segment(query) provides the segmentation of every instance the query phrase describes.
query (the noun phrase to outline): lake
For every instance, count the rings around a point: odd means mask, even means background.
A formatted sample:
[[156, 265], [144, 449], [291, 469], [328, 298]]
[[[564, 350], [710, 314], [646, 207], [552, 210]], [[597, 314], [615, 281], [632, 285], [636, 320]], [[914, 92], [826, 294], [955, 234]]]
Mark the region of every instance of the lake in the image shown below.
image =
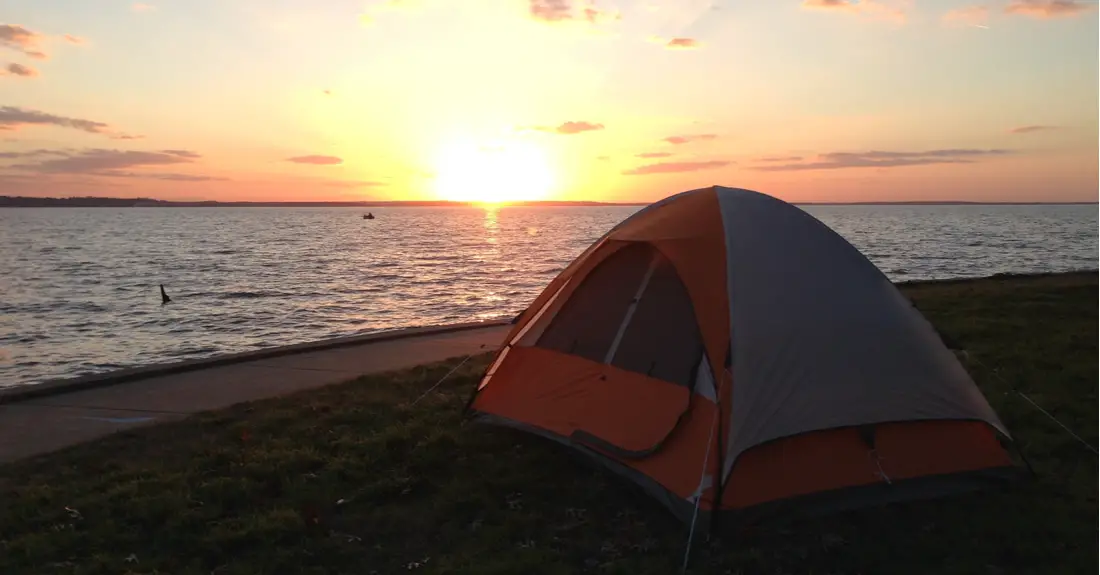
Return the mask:
[[[521, 311], [564, 266], [606, 231], [639, 208], [617, 207], [371, 208], [377, 219], [365, 222], [358, 208], [52, 208], [0, 209], [0, 386], [21, 385], [151, 363], [167, 362], [397, 328], [510, 317]], [[893, 206], [806, 206], [802, 207], [851, 241], [893, 280], [935, 279], [1098, 268], [1098, 209], [1096, 205], [998, 206]], [[158, 285], [163, 283], [174, 302], [162, 307]]]

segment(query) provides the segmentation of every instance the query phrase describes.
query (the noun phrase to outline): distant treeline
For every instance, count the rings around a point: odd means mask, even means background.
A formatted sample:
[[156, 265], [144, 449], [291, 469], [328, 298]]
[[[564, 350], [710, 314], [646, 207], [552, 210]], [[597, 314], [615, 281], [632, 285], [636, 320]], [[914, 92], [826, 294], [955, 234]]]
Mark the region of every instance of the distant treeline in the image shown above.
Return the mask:
[[[474, 203], [442, 201], [356, 201], [334, 202], [265, 202], [169, 201], [146, 198], [70, 197], [64, 198], [49, 198], [10, 196], [0, 196], [0, 207], [365, 207], [436, 207], [473, 205]], [[624, 205], [644, 205], [644, 203], [630, 204], [622, 204], [576, 201], [530, 201], [528, 202], [508, 202], [508, 205], [523, 206], [601, 206]]]

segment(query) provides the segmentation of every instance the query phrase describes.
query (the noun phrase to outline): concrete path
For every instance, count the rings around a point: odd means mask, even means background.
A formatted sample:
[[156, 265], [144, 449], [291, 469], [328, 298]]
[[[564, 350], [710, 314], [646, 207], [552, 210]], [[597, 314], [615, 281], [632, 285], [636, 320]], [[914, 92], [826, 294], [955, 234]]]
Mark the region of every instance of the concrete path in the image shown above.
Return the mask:
[[44, 453], [134, 427], [181, 419], [193, 413], [226, 407], [236, 403], [276, 396], [346, 381], [361, 375], [411, 367], [440, 360], [495, 350], [502, 342], [510, 325], [494, 325], [415, 335], [404, 334], [371, 338], [357, 344], [342, 343], [338, 348], [321, 342], [316, 350], [295, 346], [282, 356], [267, 349], [254, 360], [242, 353], [234, 363], [210, 361], [211, 367], [192, 367], [185, 371], [167, 369], [136, 380], [112, 384], [104, 378], [93, 387], [69, 391], [58, 388], [41, 397], [11, 398], [0, 403], [0, 464]]

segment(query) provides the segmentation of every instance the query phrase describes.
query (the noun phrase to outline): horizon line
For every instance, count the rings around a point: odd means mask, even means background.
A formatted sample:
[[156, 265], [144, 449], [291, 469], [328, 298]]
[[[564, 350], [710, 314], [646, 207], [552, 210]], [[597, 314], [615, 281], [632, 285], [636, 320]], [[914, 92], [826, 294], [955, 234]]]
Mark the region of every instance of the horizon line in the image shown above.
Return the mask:
[[[489, 202], [441, 200], [345, 200], [323, 201], [272, 201], [166, 200], [145, 197], [135, 198], [123, 198], [100, 196], [37, 197], [31, 196], [0, 196], [0, 207], [510, 207], [609, 207], [646, 206], [660, 200], [650, 201], [607, 202], [579, 200], [536, 200]], [[957, 200], [869, 200], [867, 201], [835, 202], [823, 201], [789, 202], [793, 205], [985, 205], [1098, 205], [1100, 201], [1072, 201], [1068, 202], [1040, 201], [979, 201]]]

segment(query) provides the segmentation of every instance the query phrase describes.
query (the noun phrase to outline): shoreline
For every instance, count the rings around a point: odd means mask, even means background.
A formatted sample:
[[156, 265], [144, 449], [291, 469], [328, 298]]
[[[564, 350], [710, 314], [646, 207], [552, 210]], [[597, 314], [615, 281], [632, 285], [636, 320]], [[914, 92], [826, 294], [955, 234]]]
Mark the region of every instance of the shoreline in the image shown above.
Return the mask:
[[491, 320], [479, 322], [471, 322], [406, 328], [349, 336], [322, 339], [313, 341], [234, 353], [220, 354], [209, 357], [170, 362], [155, 363], [68, 378], [51, 379], [38, 384], [25, 384], [0, 388], [0, 405], [12, 404], [28, 400], [88, 389], [104, 387], [158, 377], [259, 360], [410, 338], [445, 334], [508, 325], [512, 320]]
[[[24, 384], [0, 388], [0, 406], [79, 390], [103, 387], [162, 376], [257, 360], [392, 340], [508, 325], [513, 319], [486, 320], [485, 321], [402, 328], [365, 334], [328, 338], [280, 346], [178, 361], [145, 364], [126, 368], [65, 378], [55, 378], [38, 383]], [[897, 281], [891, 282], [898, 287], [944, 285], [987, 281], [1023, 281], [1054, 277], [1071, 277], [1100, 274], [1099, 269], [1084, 269], [1061, 272], [1016, 273], [1000, 273], [987, 276]]]

